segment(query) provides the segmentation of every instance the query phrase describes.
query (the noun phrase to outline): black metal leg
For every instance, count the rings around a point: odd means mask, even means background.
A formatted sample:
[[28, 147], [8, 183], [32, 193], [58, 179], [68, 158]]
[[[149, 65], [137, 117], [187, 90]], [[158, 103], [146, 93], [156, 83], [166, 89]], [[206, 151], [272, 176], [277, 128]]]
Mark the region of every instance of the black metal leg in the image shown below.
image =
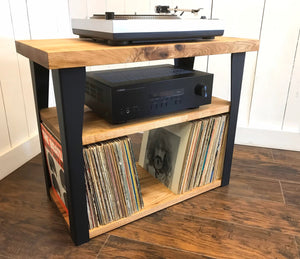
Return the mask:
[[40, 143], [44, 173], [46, 188], [47, 194], [50, 199], [49, 187], [50, 189], [51, 183], [50, 176], [47, 165], [42, 137], [40, 125], [41, 121], [40, 116], [40, 110], [48, 107], [49, 85], [49, 70], [43, 67], [38, 64], [31, 61], [30, 60], [30, 65], [32, 80], [34, 94], [35, 100], [35, 104], [39, 135]]
[[231, 107], [229, 119], [228, 132], [224, 164], [222, 180], [222, 186], [229, 185], [231, 167], [235, 136], [238, 112], [240, 97], [242, 81], [245, 56], [245, 52], [241, 53], [235, 53], [231, 54]]
[[178, 67], [186, 69], [193, 69], [194, 65], [194, 63], [195, 57], [188, 57], [186, 58], [178, 58], [174, 59], [174, 63], [176, 67]]
[[60, 132], [60, 138], [62, 146], [63, 160], [67, 193], [67, 197], [71, 235], [74, 242], [77, 245], [81, 244], [89, 240], [89, 234], [85, 185], [84, 178], [84, 165], [82, 148], [82, 132], [83, 120], [84, 98], [85, 79], [86, 75], [84, 66], [79, 68], [73, 68], [53, 70], [53, 79]]

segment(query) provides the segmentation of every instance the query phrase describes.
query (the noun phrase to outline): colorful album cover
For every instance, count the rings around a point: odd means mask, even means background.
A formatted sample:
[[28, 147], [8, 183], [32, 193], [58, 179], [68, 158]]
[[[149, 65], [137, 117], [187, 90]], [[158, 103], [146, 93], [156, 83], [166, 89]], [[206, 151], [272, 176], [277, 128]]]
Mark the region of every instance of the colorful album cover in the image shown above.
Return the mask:
[[63, 163], [62, 150], [61, 145], [56, 139], [50, 132], [42, 122], [41, 128], [45, 153], [46, 158], [52, 186], [53, 191], [63, 208], [68, 214], [67, 203], [67, 197], [65, 181], [65, 177]]

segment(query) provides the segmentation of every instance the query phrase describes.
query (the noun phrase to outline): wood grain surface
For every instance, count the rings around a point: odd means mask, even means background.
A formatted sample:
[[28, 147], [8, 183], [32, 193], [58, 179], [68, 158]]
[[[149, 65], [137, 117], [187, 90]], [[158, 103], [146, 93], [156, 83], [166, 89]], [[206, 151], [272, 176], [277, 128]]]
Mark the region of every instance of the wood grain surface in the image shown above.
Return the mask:
[[[244, 174], [242, 175], [236, 175], [230, 179], [230, 186], [225, 186], [222, 191], [230, 194], [247, 197], [258, 198], [256, 199], [267, 200], [272, 201], [283, 202], [283, 199], [281, 191], [281, 187], [279, 181], [274, 179], [269, 179], [263, 178], [262, 180], [254, 177], [250, 177]], [[263, 179], [264, 183], [262, 186], [260, 183]]]
[[233, 155], [236, 159], [236, 161], [246, 161], [253, 162], [251, 161], [262, 162], [274, 162], [274, 159], [272, 149], [266, 148], [260, 148], [255, 151], [257, 152], [249, 152], [249, 146], [240, 145], [236, 145], [234, 149], [234, 151]]
[[299, 168], [300, 158], [299, 152], [293, 151], [288, 151], [282, 152], [282, 150], [275, 150], [271, 153], [273, 153], [273, 157], [275, 162], [281, 163], [285, 165], [292, 164], [290, 165], [294, 165]]
[[295, 237], [296, 242], [298, 249], [298, 258], [300, 258], [300, 238], [299, 237]]
[[[243, 175], [248, 174], [254, 177], [258, 178], [279, 179], [286, 181], [300, 181], [299, 166], [291, 163], [287, 163], [286, 165], [276, 162], [259, 161], [253, 164], [253, 161], [245, 159], [241, 159], [234, 164], [232, 168], [232, 175]], [[245, 169], [241, 169], [242, 164], [248, 166], [243, 168]], [[284, 170], [284, 174], [282, 173]]]
[[0, 181], [0, 258], [77, 258], [95, 258], [99, 251], [99, 247], [102, 247], [108, 236], [103, 235], [96, 239], [79, 247], [75, 247], [67, 228], [64, 220], [54, 204], [48, 198], [45, 189], [41, 157], [40, 155], [18, 169], [12, 174]]
[[[55, 206], [47, 197], [44, 185], [44, 180], [41, 155], [37, 156], [0, 182], [0, 258], [134, 258], [273, 258], [300, 258], [300, 229], [299, 224], [300, 206], [296, 203], [300, 199], [299, 190], [300, 182], [297, 177], [293, 178], [285, 174], [290, 170], [289, 164], [300, 167], [298, 159], [300, 152], [291, 153], [287, 151], [241, 146], [236, 145], [233, 159], [234, 173], [228, 186], [216, 189], [173, 206], [163, 211], [155, 213], [149, 216], [92, 239], [87, 243], [78, 247], [73, 245], [64, 220]], [[250, 166], [253, 173], [247, 174], [250, 163], [242, 163], [247, 160], [259, 165], [260, 177], [254, 171], [254, 166]], [[281, 164], [281, 174], [266, 172]], [[134, 149], [138, 150], [140, 135], [134, 139]], [[277, 188], [276, 181], [283, 188]], [[283, 199], [278, 199], [280, 193]], [[264, 164], [268, 166], [263, 170]], [[264, 178], [264, 172], [268, 173]]]
[[[229, 112], [230, 108], [230, 102], [214, 97], [213, 96], [211, 104], [201, 106], [195, 109], [190, 109], [169, 115], [157, 116], [144, 119], [140, 119], [136, 121], [130, 121], [127, 123], [113, 125], [96, 115], [96, 113], [85, 107], [83, 127], [82, 141], [84, 145], [131, 134], [138, 132], [175, 124], [206, 117]], [[42, 120], [58, 139], [60, 138], [56, 107], [44, 109], [40, 112]]]
[[300, 171], [299, 167], [300, 161], [300, 157], [299, 152], [291, 151], [284, 151], [276, 149], [264, 148], [260, 148], [255, 152], [249, 153], [249, 146], [236, 145], [234, 152], [234, 157], [238, 158], [232, 166], [232, 175], [251, 175], [252, 177], [259, 178], [278, 179], [284, 182], [300, 182]]
[[135, 213], [128, 217], [120, 219], [100, 227], [94, 228], [89, 231], [90, 239], [94, 237], [134, 221], [173, 205], [213, 189], [217, 187], [221, 186], [221, 180], [217, 180], [211, 183], [194, 189], [183, 194], [177, 195], [173, 193], [163, 184], [138, 165], [137, 166], [142, 195], [144, 203], [144, 208], [140, 211]]
[[135, 237], [135, 241], [146, 242], [156, 245], [164, 245], [172, 248], [176, 248], [202, 254], [216, 258], [277, 258], [295, 258], [298, 252], [295, 246], [295, 241], [293, 236], [283, 234], [279, 232], [260, 229], [251, 228], [247, 226], [195, 216], [177, 213], [175, 215], [167, 210], [164, 210], [145, 218], [143, 221], [136, 221], [119, 229], [110, 232], [111, 235], [127, 238]]
[[296, 182], [283, 182], [285, 181], [281, 182], [281, 183], [284, 195], [284, 199], [286, 204], [289, 205], [298, 206], [296, 207], [300, 208], [300, 196], [299, 198], [300, 190], [300, 182], [294, 183]]
[[148, 258], [146, 259], [169, 258], [178, 258], [201, 259], [211, 259], [213, 258], [201, 255], [196, 253], [192, 253], [172, 248], [164, 244], [159, 245], [159, 246], [147, 243], [135, 241], [135, 240], [128, 239], [115, 236], [110, 236], [104, 248], [100, 252], [101, 258], [114, 258], [119, 257], [123, 259], [129, 258], [127, 259], [143, 259]]
[[89, 39], [58, 39], [36, 40], [28, 40], [16, 41], [16, 49], [18, 53], [47, 68], [52, 69], [101, 65], [144, 61], [199, 56], [252, 51], [257, 51], [259, 47], [259, 40], [223, 37], [217, 37], [212, 40], [205, 40], [194, 42], [171, 43], [139, 45], [119, 46], [111, 46], [96, 42]]
[[271, 230], [277, 230], [283, 233], [293, 235], [300, 235], [300, 217], [299, 210], [291, 206], [287, 206], [283, 203], [264, 200], [251, 197], [244, 197], [227, 193], [225, 188], [221, 188], [218, 192], [209, 192], [193, 198], [187, 201], [168, 208], [168, 210], [173, 212], [219, 220], [233, 222], [233, 223]]

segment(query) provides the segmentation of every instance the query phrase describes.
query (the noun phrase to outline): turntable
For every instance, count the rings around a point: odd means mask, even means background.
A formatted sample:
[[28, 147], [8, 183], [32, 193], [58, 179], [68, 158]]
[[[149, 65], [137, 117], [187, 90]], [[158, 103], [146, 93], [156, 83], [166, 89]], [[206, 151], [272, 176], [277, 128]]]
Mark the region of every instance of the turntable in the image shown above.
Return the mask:
[[[217, 19], [209, 19], [204, 16], [195, 16], [195, 18], [186, 18], [181, 15], [185, 12], [190, 12], [197, 15], [201, 8], [188, 10], [187, 9], [171, 8], [168, 6], [156, 6], [155, 10], [157, 14], [151, 15], [141, 15], [137, 14], [127, 15], [118, 15], [113, 12], [107, 12], [104, 14], [95, 14], [88, 19], [72, 19], [72, 29], [74, 34], [78, 35], [82, 38], [92, 38], [96, 40], [102, 40], [111, 45], [126, 45], [132, 43], [139, 43], [189, 41], [204, 39], [212, 39], [216, 36], [221, 36], [224, 32], [224, 26], [222, 21]], [[180, 10], [181, 14], [177, 15]]]

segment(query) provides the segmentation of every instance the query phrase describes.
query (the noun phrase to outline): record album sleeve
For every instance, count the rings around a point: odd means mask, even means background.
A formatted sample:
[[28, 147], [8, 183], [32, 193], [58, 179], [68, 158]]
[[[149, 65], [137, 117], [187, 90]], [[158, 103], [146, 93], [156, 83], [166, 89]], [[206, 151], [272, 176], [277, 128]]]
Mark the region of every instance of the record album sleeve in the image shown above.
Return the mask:
[[181, 175], [184, 163], [185, 154], [191, 128], [193, 124], [191, 122], [183, 123], [156, 129], [145, 132], [143, 136], [139, 160], [139, 164], [152, 175], [160, 181], [172, 191], [177, 194]]
[[41, 122], [41, 130], [46, 159], [52, 187], [53, 192], [63, 209], [68, 215], [67, 195], [65, 181], [65, 177], [63, 163], [62, 150], [61, 145], [54, 136], [48, 128]]

